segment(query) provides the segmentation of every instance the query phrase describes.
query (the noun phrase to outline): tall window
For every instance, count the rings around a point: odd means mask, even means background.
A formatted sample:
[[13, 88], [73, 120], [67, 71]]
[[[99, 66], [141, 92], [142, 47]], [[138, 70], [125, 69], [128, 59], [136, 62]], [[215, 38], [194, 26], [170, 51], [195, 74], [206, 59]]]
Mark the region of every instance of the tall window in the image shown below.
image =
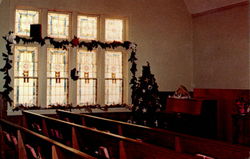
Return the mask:
[[108, 41], [123, 41], [123, 20], [121, 19], [105, 19], [105, 40]]
[[121, 104], [122, 102], [123, 83], [122, 64], [122, 52], [106, 51], [105, 54], [105, 104]]
[[[13, 76], [14, 82], [14, 106], [27, 105], [25, 106], [40, 105], [44, 107], [51, 105], [63, 105], [73, 103], [77, 105], [112, 104], [120, 104], [127, 101], [127, 95], [123, 92], [127, 92], [128, 82], [124, 75], [127, 74], [127, 66], [125, 57], [120, 49], [103, 51], [98, 48], [93, 51], [89, 51], [84, 48], [74, 48], [67, 50], [53, 48], [46, 42], [43, 48], [39, 49], [35, 44], [29, 45], [21, 43], [14, 47], [14, 72]], [[85, 40], [92, 40], [109, 42], [126, 40], [126, 20], [123, 18], [108, 18], [102, 15], [79, 14], [75, 11], [70, 12], [58, 12], [47, 9], [37, 10], [39, 9], [15, 9], [15, 23], [14, 27], [16, 35], [21, 36], [30, 36], [30, 25], [42, 22], [42, 26], [46, 27], [47, 32], [46, 36], [54, 38], [60, 41], [73, 39], [75, 34], [80, 40], [72, 41], [78, 43]], [[76, 68], [79, 77], [77, 81], [73, 81], [70, 77], [70, 69]], [[38, 68], [38, 58], [40, 67]]]
[[80, 105], [96, 104], [96, 85], [97, 81], [96, 76], [96, 52], [93, 51], [91, 52], [84, 50], [80, 49], [77, 53], [77, 66], [79, 73], [79, 78], [77, 84], [77, 104]]
[[48, 36], [56, 38], [68, 38], [69, 36], [69, 14], [55, 13], [49, 12], [48, 15]]
[[78, 16], [77, 31], [78, 38], [82, 39], [91, 40], [96, 40], [97, 38], [97, 17], [82, 16]]
[[48, 48], [47, 59], [47, 105], [67, 104], [68, 102], [68, 51], [66, 50], [58, 49]]
[[[123, 74], [122, 69], [123, 71], [122, 65], [123, 67], [122, 60], [122, 52], [108, 51], [106, 51], [105, 54], [105, 104], [121, 104], [123, 101]], [[124, 25], [123, 27], [124, 21], [121, 19], [105, 19], [105, 40], [108, 41], [123, 41], [124, 37], [123, 38]]]
[[37, 47], [32, 47], [16, 46], [14, 52], [14, 106], [24, 105], [26, 106], [30, 106], [37, 105], [38, 100], [37, 99], [38, 82], [37, 67], [37, 57], [38, 51]]
[[24, 36], [29, 36], [30, 34], [30, 25], [33, 24], [38, 24], [39, 22], [39, 12], [37, 11], [25, 10], [21, 10], [17, 9], [16, 11], [15, 28], [15, 32], [17, 35]]

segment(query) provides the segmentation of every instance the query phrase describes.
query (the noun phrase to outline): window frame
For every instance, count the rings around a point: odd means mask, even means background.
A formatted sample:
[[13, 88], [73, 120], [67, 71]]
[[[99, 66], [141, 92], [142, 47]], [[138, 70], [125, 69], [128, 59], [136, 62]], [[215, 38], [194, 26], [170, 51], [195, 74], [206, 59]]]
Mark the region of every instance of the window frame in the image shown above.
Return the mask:
[[[80, 41], [84, 41], [99, 40], [100, 38], [100, 18], [101, 20], [100, 15], [90, 14], [81, 13], [77, 13], [76, 18], [76, 34]], [[79, 16], [94, 17], [97, 19], [96, 30], [96, 39], [86, 39], [78, 37], [78, 24], [79, 26], [78, 22], [78, 18]]]
[[17, 10], [21, 10], [34, 11], [38, 12], [38, 24], [41, 24], [42, 20], [42, 13], [41, 9], [34, 8], [30, 7], [23, 7], [20, 6], [13, 9], [15, 10], [14, 12], [14, 16], [13, 20], [14, 18], [13, 22], [14, 20], [13, 24], [14, 22], [13, 29], [15, 34], [21, 37], [30, 37], [27, 35], [23, 35], [17, 34], [16, 29], [17, 22], [15, 21], [17, 21], [16, 12]]
[[[23, 47], [27, 48], [28, 47], [32, 47], [36, 48], [37, 56], [37, 77], [34, 76], [30, 77], [28, 75], [28, 78], [35, 79], [37, 80], [36, 91], [36, 105], [38, 105], [39, 101], [39, 88], [40, 90], [39, 85], [39, 62], [38, 58], [39, 60], [40, 51], [38, 46], [34, 44], [32, 45], [33, 44], [25, 45], [18, 45], [20, 44], [14, 46], [13, 54], [14, 52], [13, 57], [13, 86], [12, 84], [13, 89], [15, 88], [15, 79], [20, 79], [24, 78], [23, 79], [25, 78], [21, 76], [16, 77], [15, 74], [16, 60], [15, 62], [16, 56], [16, 48], [19, 47]], [[13, 94], [13, 108], [15, 108], [17, 106], [15, 102], [15, 90], [13, 90], [12, 94]]]
[[[47, 14], [47, 17], [46, 22], [47, 20], [46, 27], [47, 25], [46, 30], [46, 35], [49, 37], [60, 40], [67, 39], [71, 39], [72, 35], [72, 29], [73, 31], [72, 26], [73, 26], [72, 23], [72, 18], [73, 20], [72, 16], [72, 12], [66, 11], [60, 11], [52, 10], [48, 10], [46, 16]], [[68, 23], [68, 36], [66, 37], [60, 37], [50, 36], [49, 33], [49, 13], [62, 14], [67, 14], [69, 16]]]
[[[128, 59], [129, 55], [127, 54], [127, 50], [125, 50], [122, 48], [118, 48], [116, 49], [109, 49], [103, 50], [102, 55], [107, 51], [121, 52], [122, 54], [122, 77], [123, 75], [122, 82], [123, 80], [122, 85], [123, 88], [122, 93], [122, 103], [127, 103], [131, 100], [129, 100], [130, 95], [129, 93], [130, 89], [129, 84], [130, 76]], [[104, 94], [102, 98], [103, 98], [103, 103], [101, 104], [105, 104], [105, 83], [103, 83], [103, 88], [104, 92], [102, 93]], [[105, 70], [104, 69], [102, 75], [103, 75], [102, 79], [104, 79], [101, 81], [105, 82]], [[105, 65], [105, 61], [103, 61], [103, 65]], [[101, 57], [104, 58], [104, 57], [105, 56]]]
[[[70, 101], [69, 102], [69, 97], [70, 89], [69, 91], [70, 85], [70, 77], [69, 66], [70, 62], [69, 59], [70, 61], [69, 57], [70, 51], [71, 50], [67, 49], [67, 67], [66, 65], [67, 78], [65, 77], [61, 77], [58, 79], [62, 79], [66, 80], [67, 84], [67, 90], [66, 100], [67, 104], [66, 102], [67, 105]], [[51, 104], [47, 103], [49, 102], [48, 99], [48, 80], [51, 79], [56, 79], [56, 77], [48, 77], [48, 67], [49, 63], [48, 62], [49, 58], [48, 60], [49, 49], [53, 49], [57, 50], [56, 48], [48, 47], [45, 49], [47, 50], [46, 55], [47, 59], [46, 57], [47, 60], [46, 65], [46, 107], [47, 107]], [[62, 50], [64, 49], [60, 49], [58, 50]]]
[[[95, 58], [96, 62], [95, 60], [96, 66], [96, 76], [95, 78], [91, 77], [93, 78], [82, 78], [80, 76], [78, 80], [84, 79], [82, 80], [88, 79], [95, 80], [95, 104], [97, 104], [98, 94], [98, 67], [97, 62], [98, 54], [99, 54], [97, 50], [94, 50], [96, 55], [95, 55], [96, 57]], [[76, 50], [76, 68], [78, 68], [78, 55], [79, 57], [78, 51], [81, 50], [87, 51], [87, 49], [79, 48]], [[78, 84], [79, 81], [77, 81], [76, 84], [76, 93], [77, 95], [76, 104], [79, 105], [78, 96], [78, 87], [79, 89]]]
[[124, 21], [123, 22], [122, 37], [122, 41], [118, 41], [121, 42], [128, 40], [128, 24], [129, 18], [124, 16], [114, 16], [106, 15], [108, 16], [104, 16], [103, 19], [103, 41], [108, 42], [112, 42], [115, 40], [106, 40], [106, 28], [105, 23], [106, 19], [112, 19], [116, 20], [116, 19]]

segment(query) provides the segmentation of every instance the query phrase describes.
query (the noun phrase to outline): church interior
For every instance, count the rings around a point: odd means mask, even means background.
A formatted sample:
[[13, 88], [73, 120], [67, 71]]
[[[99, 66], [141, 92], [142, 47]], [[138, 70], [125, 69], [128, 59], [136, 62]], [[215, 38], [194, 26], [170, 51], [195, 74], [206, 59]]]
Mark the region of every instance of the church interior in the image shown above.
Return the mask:
[[250, 159], [250, 13], [249, 0], [139, 0], [69, 0], [0, 0], [0, 144], [0, 158], [9, 159], [143, 159]]

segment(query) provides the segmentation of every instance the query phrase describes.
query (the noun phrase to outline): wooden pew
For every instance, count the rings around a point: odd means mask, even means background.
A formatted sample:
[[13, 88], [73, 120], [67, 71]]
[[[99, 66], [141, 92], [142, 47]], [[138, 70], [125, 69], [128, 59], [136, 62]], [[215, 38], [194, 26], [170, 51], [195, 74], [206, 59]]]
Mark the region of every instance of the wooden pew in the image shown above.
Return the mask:
[[0, 122], [1, 126], [1, 130], [2, 140], [6, 140], [1, 144], [5, 144], [5, 148], [12, 148], [14, 153], [12, 157], [8, 156], [5, 157], [9, 158], [28, 159], [32, 158], [36, 158], [57, 159], [67, 159], [71, 158], [78, 159], [95, 159], [95, 158], [80, 151], [67, 146], [34, 132], [22, 127], [5, 120], [1, 119]]
[[145, 142], [172, 149], [178, 152], [182, 152], [191, 154], [195, 155], [196, 154], [204, 154], [211, 157], [221, 159], [244, 159], [249, 157], [250, 148], [246, 147], [213, 140], [192, 136], [183, 134], [161, 129], [153, 128], [148, 127], [114, 120], [99, 117], [86, 114], [79, 114], [67, 111], [57, 110], [58, 115], [62, 119], [80, 124], [91, 127], [95, 127], [101, 130], [107, 130], [113, 133], [136, 139], [139, 139]]
[[[50, 137], [61, 142], [94, 156], [101, 157], [94, 153], [101, 149], [108, 154], [106, 158], [115, 159], [134, 159], [138, 158], [149, 159], [163, 159], [167, 158], [176, 159], [193, 159], [198, 157], [181, 153], [180, 153], [164, 148], [149, 144], [133, 139], [128, 138], [118, 135], [113, 134], [108, 132], [101, 131], [94, 128], [91, 128], [53, 118], [38, 114], [27, 111], [23, 111], [24, 119], [24, 125], [30, 129], [34, 130], [34, 124], [39, 125], [40, 129], [35, 131], [37, 131]], [[59, 134], [56, 138], [51, 131], [52, 128], [55, 134], [56, 130]]]

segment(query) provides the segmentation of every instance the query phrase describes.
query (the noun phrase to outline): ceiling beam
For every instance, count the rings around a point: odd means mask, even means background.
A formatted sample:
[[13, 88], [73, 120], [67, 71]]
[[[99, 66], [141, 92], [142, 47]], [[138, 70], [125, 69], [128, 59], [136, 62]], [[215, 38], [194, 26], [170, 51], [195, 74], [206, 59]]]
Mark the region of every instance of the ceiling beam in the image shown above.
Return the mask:
[[249, 1], [247, 1], [249, 0], [237, 3], [222, 7], [213, 9], [198, 13], [192, 14], [192, 16], [193, 18], [206, 15], [211, 14], [213, 13], [222, 11], [230, 9], [236, 7], [242, 6], [249, 5]]

